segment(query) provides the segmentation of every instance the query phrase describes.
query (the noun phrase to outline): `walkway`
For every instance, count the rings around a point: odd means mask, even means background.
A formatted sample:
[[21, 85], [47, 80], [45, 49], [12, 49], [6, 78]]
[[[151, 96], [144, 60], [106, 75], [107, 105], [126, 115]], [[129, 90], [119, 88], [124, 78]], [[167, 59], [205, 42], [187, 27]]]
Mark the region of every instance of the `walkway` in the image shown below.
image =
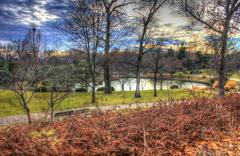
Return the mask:
[[[154, 106], [155, 103], [136, 103], [134, 104], [126, 104], [111, 106], [100, 106], [99, 109], [104, 112], [110, 110], [116, 110], [133, 109], [146, 107], [150, 107]], [[27, 123], [27, 119], [26, 115], [19, 115], [15, 116], [12, 116], [0, 118], [0, 126], [4, 126], [9, 125], [23, 123]], [[54, 114], [65, 114], [65, 113], [66, 112], [81, 113], [97, 110], [97, 107], [83, 107], [85, 108], [71, 109], [60, 111], [58, 111]], [[46, 114], [42, 113], [32, 113], [31, 116], [34, 121], [40, 120], [45, 118], [46, 116]], [[81, 111], [83, 110], [88, 110], [86, 111]]]

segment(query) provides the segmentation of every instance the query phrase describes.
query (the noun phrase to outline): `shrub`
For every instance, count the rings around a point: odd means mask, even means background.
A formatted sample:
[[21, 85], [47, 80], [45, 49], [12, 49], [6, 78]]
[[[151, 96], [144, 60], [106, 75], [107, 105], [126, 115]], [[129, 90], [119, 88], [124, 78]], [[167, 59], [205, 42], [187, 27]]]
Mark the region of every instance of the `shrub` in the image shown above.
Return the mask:
[[207, 74], [202, 74], [202, 78], [205, 79], [207, 78]]
[[41, 84], [44, 86], [49, 86], [53, 83], [49, 80], [44, 80], [46, 81], [42, 81]]
[[88, 91], [84, 88], [79, 88], [75, 89], [75, 92], [86, 92]]
[[[96, 91], [105, 91], [105, 87], [100, 87], [96, 89], [98, 90]], [[115, 91], [115, 88], [113, 87], [110, 88], [112, 89], [110, 90]]]
[[217, 89], [219, 86], [219, 84], [217, 80], [215, 80], [213, 84], [213, 88]]
[[37, 92], [48, 92], [49, 91], [47, 87], [45, 86], [41, 86], [37, 88]]
[[225, 91], [230, 91], [232, 89], [230, 87], [225, 85], [224, 88]]
[[[137, 111], [107, 112], [105, 113], [93, 113], [88, 118], [81, 115], [72, 116], [48, 125], [43, 124], [23, 125], [11, 126], [6, 128], [0, 129], [0, 147], [1, 155], [93, 155], [145, 155], [155, 155], [198, 155], [199, 151], [208, 148], [205, 144], [200, 148], [195, 148], [204, 141], [209, 142], [210, 149], [216, 153], [229, 150], [232, 155], [238, 155], [240, 151], [238, 147], [239, 143], [238, 138], [239, 134], [238, 130], [240, 125], [240, 98], [239, 94], [234, 94], [224, 99], [212, 99], [202, 98], [190, 101], [190, 100], [179, 101], [173, 102], [171, 106], [165, 106], [160, 104], [150, 108]], [[189, 147], [197, 153], [186, 154]], [[144, 145], [145, 139], [147, 144], [147, 150], [144, 150]], [[219, 143], [217, 147], [212, 145], [214, 142]], [[230, 144], [237, 148], [228, 148]]]
[[190, 70], [189, 74], [196, 74], [196, 71], [192, 70]]
[[[227, 92], [228, 91], [237, 87], [237, 81], [233, 80], [229, 80], [225, 85], [224, 88]], [[217, 89], [219, 86], [219, 85], [218, 81], [215, 81], [213, 85], [213, 88]]]
[[225, 85], [225, 87], [229, 87], [231, 89], [235, 89], [237, 86], [237, 81], [233, 80], [229, 80]]
[[171, 84], [170, 89], [178, 89], [181, 88], [177, 85], [172, 85]]
[[213, 85], [216, 80], [212, 78], [211, 80], [210, 78], [210, 84], [212, 84]]
[[176, 76], [180, 78], [183, 78], [184, 77], [184, 73], [183, 72], [180, 72], [176, 73]]
[[193, 86], [191, 89], [195, 91], [198, 91], [202, 89], [198, 86]]

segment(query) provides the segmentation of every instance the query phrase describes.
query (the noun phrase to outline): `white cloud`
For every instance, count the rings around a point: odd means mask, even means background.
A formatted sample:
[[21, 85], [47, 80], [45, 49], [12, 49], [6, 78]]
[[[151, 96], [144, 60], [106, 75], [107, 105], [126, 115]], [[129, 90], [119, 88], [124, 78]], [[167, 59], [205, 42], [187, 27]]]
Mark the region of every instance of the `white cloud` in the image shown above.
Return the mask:
[[4, 40], [0, 40], [0, 45], [5, 45], [11, 43], [10, 41]]
[[57, 20], [59, 17], [56, 15], [50, 13], [45, 7], [47, 4], [51, 2], [51, 0], [42, 0], [40, 1], [36, 1], [38, 2], [31, 7], [29, 7], [19, 6], [14, 4], [3, 6], [3, 11], [7, 11], [12, 13], [16, 18], [16, 23], [19, 24], [27, 25], [34, 24], [38, 26], [40, 26], [44, 24], [45, 22]]

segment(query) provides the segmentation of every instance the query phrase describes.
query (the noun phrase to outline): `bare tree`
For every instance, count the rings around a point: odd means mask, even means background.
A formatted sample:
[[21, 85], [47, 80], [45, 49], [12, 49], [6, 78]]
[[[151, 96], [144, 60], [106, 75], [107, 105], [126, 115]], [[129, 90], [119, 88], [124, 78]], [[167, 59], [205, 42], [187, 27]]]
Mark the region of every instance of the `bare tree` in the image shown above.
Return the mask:
[[117, 74], [118, 81], [121, 86], [122, 91], [124, 91], [127, 84], [129, 84], [129, 78], [133, 77], [133, 73], [135, 72], [136, 64], [136, 56], [134, 52], [132, 52], [128, 49], [127, 49], [123, 51], [117, 51], [111, 52], [111, 70], [114, 71], [114, 74]]
[[163, 32], [160, 33], [162, 34], [158, 34], [159, 36], [156, 40], [155, 38], [152, 47], [153, 47], [151, 51], [148, 53], [149, 55], [146, 54], [144, 58], [147, 61], [142, 61], [144, 62], [144, 66], [148, 68], [153, 72], [154, 76], [154, 97], [157, 97], [157, 88], [158, 74], [160, 74], [161, 82], [161, 90], [162, 90], [163, 72], [163, 66], [164, 66], [163, 62], [164, 52], [163, 47], [165, 42], [168, 40], [166, 35], [163, 30]]
[[47, 90], [49, 93], [49, 97], [46, 99], [47, 101], [50, 114], [50, 121], [53, 122], [54, 120], [54, 113], [61, 105], [62, 101], [66, 99], [71, 92], [71, 78], [73, 74], [73, 69], [71, 65], [66, 65], [54, 66], [49, 63], [48, 62], [46, 66], [45, 64], [45, 81], [49, 82], [48, 83], [48, 86], [46, 86]]
[[74, 2], [73, 3], [73, 7], [70, 14], [69, 18], [66, 21], [66, 31], [73, 35], [74, 40], [80, 50], [86, 52], [87, 71], [91, 77], [91, 81], [88, 81], [88, 77], [82, 78], [86, 83], [87, 85], [91, 87], [92, 95], [92, 103], [96, 103], [96, 60], [97, 54], [100, 50], [100, 47], [101, 41], [103, 37], [103, 19], [104, 21], [102, 10], [102, 5], [96, 0], [78, 0]]
[[219, 88], [218, 93], [219, 97], [223, 97], [224, 95], [225, 74], [226, 70], [225, 65], [225, 58], [227, 51], [227, 46], [229, 39], [229, 35], [233, 34], [233, 33], [236, 29], [238, 30], [235, 24], [239, 22], [240, 1], [238, 0], [217, 0], [219, 1], [211, 0], [202, 0], [198, 1], [192, 0], [180, 0], [179, 4], [181, 8], [189, 17], [195, 21], [199, 22], [210, 30], [221, 36], [220, 53], [220, 58], [218, 68], [218, 72]]
[[143, 58], [147, 60], [142, 62], [144, 62], [144, 67], [145, 67], [151, 70], [151, 71], [154, 75], [154, 97], [157, 97], [157, 87], [158, 75], [162, 64], [161, 61], [162, 56], [161, 52], [162, 54], [162, 50], [160, 47], [159, 49], [153, 50], [154, 51], [147, 53], [150, 55], [145, 55], [145, 57]]
[[14, 51], [15, 51], [17, 58], [17, 67], [12, 79], [13, 79], [13, 83], [14, 87], [11, 88], [15, 93], [16, 96], [19, 101], [19, 105], [27, 115], [29, 125], [30, 124], [32, 123], [29, 104], [33, 97], [36, 90], [36, 87], [40, 76], [40, 72], [39, 55], [41, 44], [41, 33], [35, 29], [37, 27], [33, 27], [26, 35], [24, 40], [21, 40], [13, 42]]
[[135, 3], [134, 0], [98, 0], [102, 3], [103, 9], [103, 16], [105, 19], [105, 31], [104, 29], [105, 34], [104, 43], [105, 41], [104, 54], [104, 75], [105, 89], [105, 93], [109, 93], [110, 94], [112, 92], [111, 87], [111, 80], [109, 64], [109, 56], [111, 45], [111, 37], [113, 29], [120, 26], [120, 24], [123, 24], [123, 20], [126, 15], [124, 11], [124, 7], [125, 7], [128, 5]]
[[138, 24], [140, 27], [139, 43], [139, 47], [137, 59], [136, 79], [136, 87], [135, 96], [136, 98], [140, 98], [141, 97], [140, 90], [140, 83], [141, 65], [143, 55], [147, 52], [145, 49], [148, 43], [149, 39], [147, 36], [147, 35], [149, 32], [150, 28], [154, 22], [155, 22], [154, 17], [161, 7], [165, 4], [167, 0], [142, 0], [138, 3], [138, 7], [134, 9], [138, 16], [137, 19], [139, 23]]

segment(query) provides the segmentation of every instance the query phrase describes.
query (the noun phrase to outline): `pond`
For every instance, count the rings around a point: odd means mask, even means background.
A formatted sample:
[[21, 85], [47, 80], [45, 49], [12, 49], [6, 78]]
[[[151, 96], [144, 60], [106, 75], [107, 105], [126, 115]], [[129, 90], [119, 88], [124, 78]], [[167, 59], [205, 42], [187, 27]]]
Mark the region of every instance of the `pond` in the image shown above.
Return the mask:
[[[174, 80], [163, 80], [162, 83], [162, 89], [165, 90], [166, 90], [171, 88], [171, 86], [177, 86], [178, 88], [187, 89], [191, 89], [194, 87], [204, 88], [208, 86], [205, 84], [195, 82], [191, 82]], [[124, 91], [134, 91], [136, 88], [136, 79], [134, 78], [120, 78], [122, 79], [112, 81], [111, 85], [114, 87], [115, 91], [122, 91], [122, 88], [124, 88]], [[152, 79], [141, 79], [140, 82], [140, 89], [143, 90], [153, 90], [154, 88], [154, 80]], [[161, 89], [161, 84], [159, 79], [157, 83], [157, 88], [158, 90]], [[102, 84], [97, 86], [96, 88], [104, 87], [104, 81]], [[79, 84], [75, 86], [75, 88], [79, 88], [81, 85]], [[90, 88], [89, 89], [90, 91]]]

